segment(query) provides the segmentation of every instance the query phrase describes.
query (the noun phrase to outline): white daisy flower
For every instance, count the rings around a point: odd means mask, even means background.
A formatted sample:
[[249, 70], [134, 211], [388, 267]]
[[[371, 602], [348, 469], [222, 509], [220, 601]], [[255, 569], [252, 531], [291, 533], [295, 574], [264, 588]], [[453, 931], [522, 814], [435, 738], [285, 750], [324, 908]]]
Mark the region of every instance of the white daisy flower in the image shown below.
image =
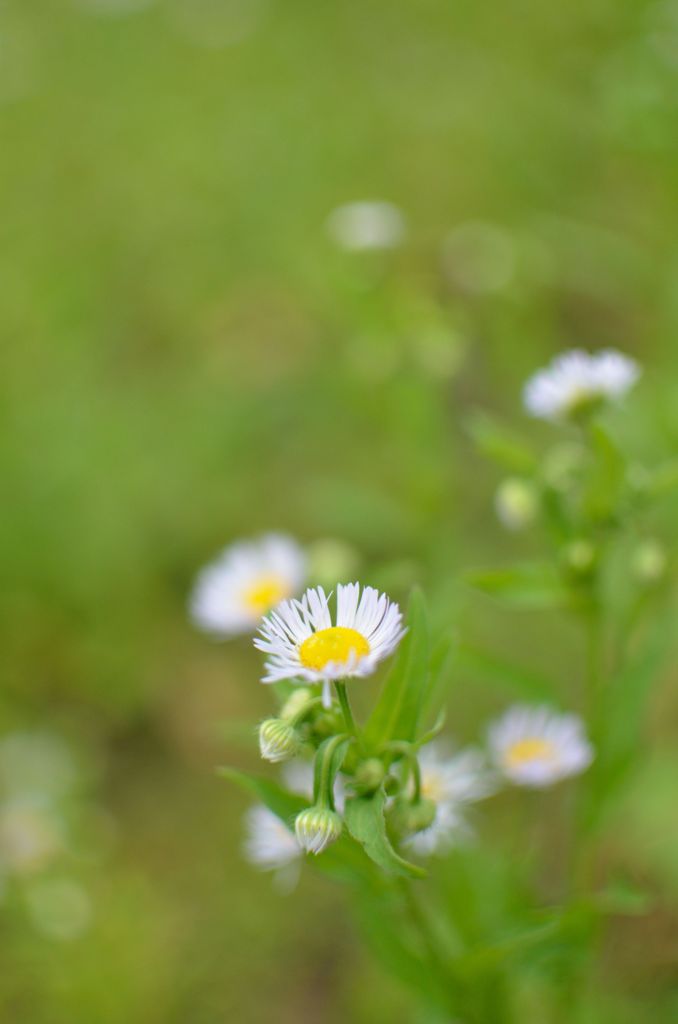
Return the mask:
[[243, 848], [245, 856], [250, 863], [262, 870], [276, 872], [276, 879], [283, 888], [292, 888], [298, 877], [298, 861], [302, 854], [302, 850], [293, 832], [271, 811], [264, 804], [252, 806], [246, 813], [245, 820], [246, 837]]
[[433, 743], [424, 748], [419, 755], [421, 778], [421, 796], [435, 804], [436, 814], [432, 824], [408, 837], [404, 844], [422, 856], [443, 852], [472, 835], [471, 830], [464, 818], [464, 805], [480, 800], [492, 794], [497, 789], [497, 779], [487, 766], [486, 759], [482, 752], [472, 748], [453, 753], [449, 747], [442, 743]]
[[636, 382], [641, 370], [635, 361], [617, 351], [607, 350], [592, 354], [576, 349], [556, 357], [548, 367], [538, 372], [528, 380], [524, 390], [524, 405], [531, 415], [549, 420], [556, 420], [569, 416], [580, 407], [602, 399], [617, 399], [623, 397]]
[[267, 612], [281, 601], [299, 592], [306, 578], [306, 555], [294, 540], [283, 535], [269, 534], [255, 540], [239, 542], [225, 549], [219, 557], [199, 573], [189, 604], [191, 617], [198, 627], [218, 637], [227, 637], [252, 631]]
[[388, 201], [358, 201], [345, 204], [336, 208], [330, 215], [327, 222], [327, 229], [334, 242], [344, 249], [357, 251], [393, 248], [401, 242], [406, 233], [406, 224], [404, 216], [398, 207]]
[[364, 587], [362, 591], [358, 583], [337, 586], [335, 624], [329, 609], [329, 599], [322, 587], [308, 589], [301, 600], [284, 601], [265, 618], [254, 641], [256, 647], [267, 654], [266, 673], [261, 682], [271, 683], [284, 679], [296, 679], [312, 683], [323, 683], [327, 701], [330, 681], [357, 676], [366, 676], [374, 672], [379, 662], [391, 654], [404, 634], [399, 606], [372, 587]]
[[498, 780], [488, 767], [485, 756], [481, 750], [470, 748], [455, 752], [448, 745], [439, 742], [429, 744], [421, 750], [418, 756], [420, 766], [422, 795], [426, 798], [438, 803], [467, 803], [477, 801], [495, 792]]
[[559, 713], [542, 706], [514, 706], [491, 726], [488, 735], [493, 761], [504, 776], [517, 785], [539, 788], [548, 786], [564, 778], [581, 773], [591, 764], [594, 756], [593, 749], [586, 736], [583, 723], [576, 715]]

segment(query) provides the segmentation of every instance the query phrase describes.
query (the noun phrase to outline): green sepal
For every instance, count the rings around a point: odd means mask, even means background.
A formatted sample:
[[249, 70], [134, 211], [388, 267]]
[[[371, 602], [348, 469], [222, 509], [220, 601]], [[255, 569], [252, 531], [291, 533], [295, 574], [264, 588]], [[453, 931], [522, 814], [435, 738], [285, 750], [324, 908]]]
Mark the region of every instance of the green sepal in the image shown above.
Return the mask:
[[484, 412], [476, 411], [467, 418], [465, 426], [475, 444], [481, 453], [500, 466], [515, 473], [530, 475], [536, 471], [538, 464], [537, 456], [525, 441], [504, 425], [499, 423]]

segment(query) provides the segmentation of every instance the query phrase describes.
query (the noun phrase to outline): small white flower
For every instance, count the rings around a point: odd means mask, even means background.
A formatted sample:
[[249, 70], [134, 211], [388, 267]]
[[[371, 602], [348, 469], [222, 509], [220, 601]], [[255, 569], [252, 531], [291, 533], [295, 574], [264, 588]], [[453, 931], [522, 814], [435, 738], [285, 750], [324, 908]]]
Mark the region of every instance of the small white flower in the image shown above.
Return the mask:
[[422, 794], [426, 798], [438, 803], [465, 803], [474, 802], [492, 794], [497, 789], [497, 779], [488, 767], [485, 755], [478, 749], [470, 748], [455, 752], [442, 742], [428, 744], [419, 754]]
[[359, 201], [343, 205], [335, 209], [330, 215], [327, 222], [327, 229], [333, 240], [342, 248], [355, 251], [393, 248], [401, 242], [406, 232], [405, 218], [397, 206], [385, 201]]
[[246, 812], [245, 819], [246, 836], [243, 849], [245, 856], [250, 863], [262, 870], [276, 872], [279, 881], [283, 887], [291, 888], [299, 875], [295, 865], [301, 856], [302, 850], [293, 832], [271, 811], [265, 805], [255, 805]]
[[271, 683], [284, 679], [297, 679], [307, 682], [325, 684], [326, 698], [330, 681], [356, 676], [366, 676], [374, 672], [379, 662], [391, 654], [403, 636], [402, 616], [397, 605], [371, 587], [360, 588], [358, 583], [337, 586], [335, 625], [330, 612], [329, 599], [322, 587], [308, 589], [301, 600], [284, 601], [264, 619], [254, 643], [257, 648], [267, 654], [266, 673], [261, 682]]
[[481, 751], [471, 748], [454, 753], [444, 743], [433, 743], [424, 748], [419, 755], [421, 778], [421, 797], [435, 804], [436, 814], [432, 824], [408, 837], [404, 844], [422, 856], [444, 852], [471, 835], [471, 830], [464, 818], [464, 806], [482, 799], [492, 794], [497, 788], [496, 776], [488, 769], [485, 757]]
[[636, 382], [640, 374], [640, 369], [634, 360], [614, 350], [607, 350], [592, 354], [582, 350], [573, 350], [556, 357], [548, 367], [536, 373], [527, 383], [524, 390], [524, 403], [527, 410], [533, 416], [550, 420], [565, 418], [578, 408], [601, 399], [617, 399], [623, 397]]
[[581, 773], [592, 763], [594, 751], [586, 736], [582, 721], [575, 715], [557, 713], [547, 707], [537, 706], [514, 706], [489, 728], [488, 739], [494, 762], [503, 775], [515, 784], [536, 788], [546, 787], [564, 778]]
[[14, 798], [0, 807], [0, 868], [22, 875], [33, 874], [47, 867], [63, 849], [65, 843], [63, 822], [48, 802], [38, 797]]
[[269, 534], [255, 540], [239, 542], [225, 549], [217, 559], [200, 572], [190, 599], [190, 615], [198, 627], [220, 638], [253, 631], [265, 613], [281, 601], [299, 592], [306, 578], [306, 556], [300, 547], [291, 538], [281, 535]]

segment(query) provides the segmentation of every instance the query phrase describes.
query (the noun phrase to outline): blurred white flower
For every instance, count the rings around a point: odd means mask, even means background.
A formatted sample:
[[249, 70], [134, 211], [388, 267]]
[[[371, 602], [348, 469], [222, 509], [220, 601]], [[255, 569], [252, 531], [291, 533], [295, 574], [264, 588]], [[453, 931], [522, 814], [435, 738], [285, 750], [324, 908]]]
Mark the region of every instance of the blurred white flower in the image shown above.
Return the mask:
[[421, 797], [435, 804], [436, 812], [432, 824], [408, 837], [403, 844], [423, 856], [444, 852], [471, 835], [471, 831], [464, 817], [464, 806], [482, 799], [494, 793], [497, 787], [497, 778], [488, 767], [483, 751], [471, 748], [455, 752], [451, 747], [442, 742], [430, 743], [419, 752], [419, 760], [421, 779]]
[[284, 601], [264, 619], [254, 643], [257, 648], [267, 654], [266, 673], [261, 682], [272, 683], [282, 679], [301, 679], [307, 682], [325, 684], [325, 698], [329, 699], [329, 681], [372, 674], [381, 660], [392, 653], [404, 634], [399, 606], [373, 588], [354, 584], [337, 585], [336, 622], [333, 626], [328, 599], [322, 587], [308, 589], [301, 600]]
[[640, 368], [632, 359], [614, 350], [607, 350], [592, 354], [582, 350], [571, 350], [554, 359], [547, 369], [541, 370], [528, 380], [524, 390], [524, 403], [527, 410], [533, 416], [550, 420], [565, 418], [580, 409], [599, 400], [621, 398], [629, 391], [640, 375]]
[[490, 727], [488, 734], [489, 745], [494, 763], [501, 773], [514, 784], [536, 788], [546, 787], [560, 780], [583, 772], [593, 761], [594, 751], [586, 736], [582, 720], [573, 714], [561, 714], [543, 706], [514, 706]]
[[295, 541], [283, 535], [269, 534], [255, 540], [238, 542], [225, 549], [219, 557], [199, 573], [189, 603], [191, 617], [198, 627], [218, 637], [226, 637], [253, 631], [263, 616], [281, 601], [299, 592], [305, 582], [307, 562], [305, 553]]
[[328, 232], [336, 244], [345, 249], [355, 251], [395, 248], [403, 239], [406, 233], [406, 224], [404, 216], [398, 207], [386, 201], [358, 201], [339, 206], [330, 215], [327, 221]]
[[80, 937], [89, 927], [92, 916], [91, 901], [85, 889], [76, 881], [65, 879], [46, 879], [32, 884], [27, 894], [28, 908], [35, 928], [48, 938], [60, 941], [69, 941]]
[[36, 797], [13, 798], [0, 807], [0, 868], [3, 872], [24, 875], [36, 873], [49, 865], [64, 847], [64, 833], [63, 822], [48, 803]]
[[292, 889], [298, 877], [298, 861], [302, 854], [302, 850], [293, 832], [271, 811], [265, 805], [255, 805], [246, 812], [245, 819], [246, 836], [243, 849], [245, 856], [250, 863], [262, 870], [276, 872], [276, 880], [282, 888]]

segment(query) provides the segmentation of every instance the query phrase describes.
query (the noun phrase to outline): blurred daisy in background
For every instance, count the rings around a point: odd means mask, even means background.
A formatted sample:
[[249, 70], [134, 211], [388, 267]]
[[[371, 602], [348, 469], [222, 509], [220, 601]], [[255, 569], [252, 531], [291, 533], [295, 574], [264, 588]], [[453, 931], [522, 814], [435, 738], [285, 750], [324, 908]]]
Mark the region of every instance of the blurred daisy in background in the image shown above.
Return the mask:
[[297, 881], [299, 872], [299, 860], [303, 852], [294, 833], [271, 811], [261, 803], [248, 809], [245, 816], [245, 826], [246, 836], [243, 849], [247, 860], [262, 871], [275, 871], [277, 883], [284, 889], [291, 889]]
[[640, 369], [634, 360], [614, 350], [607, 350], [592, 354], [578, 349], [562, 354], [528, 380], [524, 390], [524, 405], [528, 412], [535, 417], [550, 420], [564, 419], [602, 400], [620, 399], [630, 390], [640, 376]]
[[587, 769], [594, 757], [593, 749], [586, 736], [581, 718], [571, 714], [561, 714], [543, 706], [514, 706], [489, 728], [488, 738], [493, 761], [500, 772], [510, 781], [518, 785], [537, 788], [545, 787], [569, 776], [577, 775]]
[[433, 743], [424, 748], [419, 755], [421, 778], [421, 797], [435, 805], [435, 817], [431, 825], [408, 837], [403, 844], [422, 856], [445, 852], [458, 843], [471, 836], [472, 831], [464, 816], [465, 806], [491, 795], [497, 788], [497, 777], [489, 768], [484, 754], [475, 748], [455, 752], [443, 743]]
[[338, 206], [327, 219], [327, 229], [330, 236], [337, 245], [347, 250], [356, 251], [374, 250], [394, 248], [401, 243], [406, 234], [406, 222], [403, 214], [398, 207], [388, 201], [358, 201]]
[[282, 601], [298, 593], [306, 581], [307, 561], [305, 552], [292, 538], [277, 534], [269, 534], [253, 540], [238, 542], [225, 549], [219, 557], [199, 573], [189, 603], [190, 616], [199, 628], [218, 637], [224, 638], [253, 631], [265, 614]]
[[13, 798], [0, 806], [0, 868], [3, 874], [31, 875], [47, 868], [64, 849], [64, 823], [56, 810], [46, 800], [35, 797]]
[[285, 601], [265, 618], [254, 641], [256, 647], [268, 655], [263, 683], [271, 683], [284, 679], [297, 679], [312, 683], [323, 683], [326, 702], [330, 696], [329, 685], [332, 680], [366, 676], [374, 672], [378, 664], [393, 652], [403, 635], [402, 618], [399, 606], [373, 588], [354, 583], [337, 586], [335, 624], [330, 611], [329, 599], [322, 587], [308, 589], [301, 600]]

